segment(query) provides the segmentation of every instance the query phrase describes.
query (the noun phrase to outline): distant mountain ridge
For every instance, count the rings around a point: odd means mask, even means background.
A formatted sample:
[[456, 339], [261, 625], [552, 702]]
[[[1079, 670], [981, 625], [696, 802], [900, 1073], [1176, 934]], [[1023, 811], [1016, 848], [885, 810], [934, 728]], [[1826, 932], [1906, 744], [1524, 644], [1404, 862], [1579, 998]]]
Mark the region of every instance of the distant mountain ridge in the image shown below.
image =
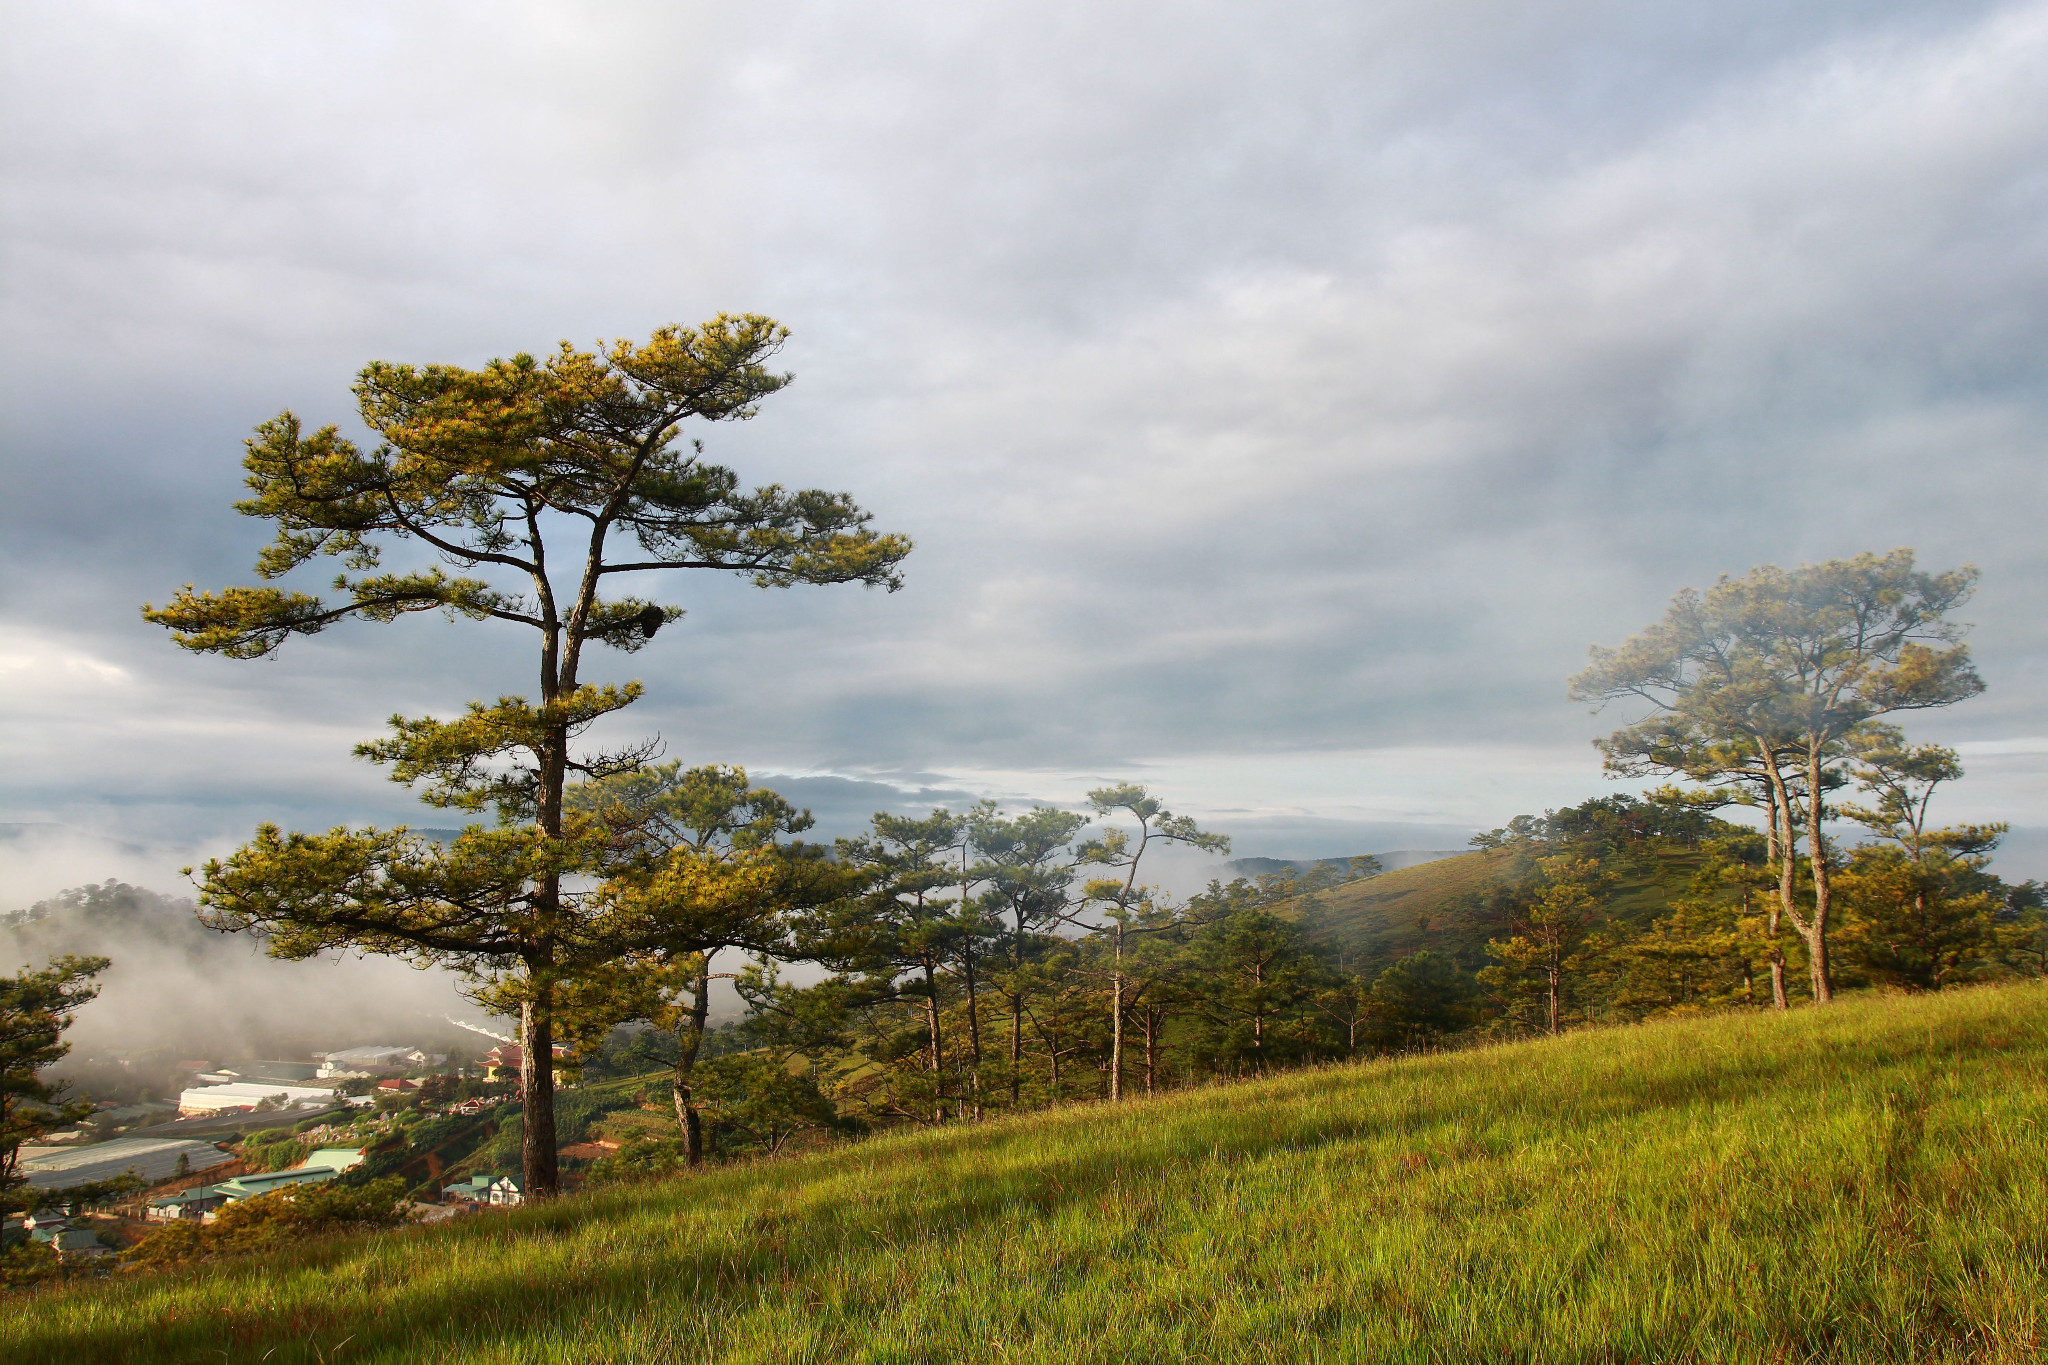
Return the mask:
[[[1311, 859], [1284, 859], [1264, 857], [1246, 857], [1230, 861], [1224, 865], [1233, 876], [1252, 877], [1295, 871], [1308, 871], [1324, 867], [1346, 872], [1351, 857]], [[1446, 850], [1397, 850], [1357, 856], [1371, 856], [1380, 861], [1383, 871], [1390, 872], [1461, 855], [1469, 849]]]

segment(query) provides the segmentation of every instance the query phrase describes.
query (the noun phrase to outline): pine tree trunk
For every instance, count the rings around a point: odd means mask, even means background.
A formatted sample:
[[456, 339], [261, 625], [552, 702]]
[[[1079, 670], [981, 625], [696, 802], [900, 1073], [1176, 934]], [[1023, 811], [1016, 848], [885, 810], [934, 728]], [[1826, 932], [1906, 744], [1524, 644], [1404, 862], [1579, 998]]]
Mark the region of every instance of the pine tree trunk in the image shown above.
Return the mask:
[[1012, 992], [1010, 997], [1011, 1011], [1010, 1073], [1009, 1087], [1011, 1111], [1015, 1112], [1021, 1108], [1021, 1073], [1023, 1008], [1021, 995]]
[[522, 1002], [520, 1029], [522, 1101], [522, 1171], [525, 1198], [536, 1200], [551, 1198], [560, 1191], [554, 1106], [552, 1015], [545, 981], [536, 988], [542, 999]]
[[930, 1065], [935, 1084], [934, 1123], [943, 1123], [946, 1118], [943, 1048], [938, 996], [934, 965], [928, 958], [923, 965], [927, 997], [926, 1009], [929, 1035]]
[[[1010, 1072], [1010, 1105], [1013, 1113], [1021, 1108], [1021, 1077], [1023, 1005], [1021, 993], [1013, 989], [1010, 995], [1011, 1015]], [[1023, 911], [1020, 905], [1015, 915], [1011, 965], [1014, 983], [1021, 972], [1022, 936], [1024, 931]]]
[[1157, 1009], [1148, 1005], [1145, 1010], [1145, 1088], [1147, 1096], [1155, 1093], [1157, 1074]]
[[1810, 871], [1815, 897], [1813, 916], [1810, 926], [1801, 927], [1807, 945], [1814, 998], [1817, 1005], [1830, 1003], [1833, 997], [1827, 938], [1831, 906], [1831, 878], [1822, 826], [1824, 807], [1820, 752], [1818, 748], [1810, 748], [1808, 766], [1810, 816], [1809, 821]]
[[708, 957], [691, 987], [693, 997], [690, 1009], [685, 1013], [677, 1038], [678, 1051], [672, 1074], [673, 1100], [678, 1123], [684, 1137], [686, 1164], [692, 1167], [700, 1166], [705, 1158], [702, 1115], [694, 1103], [693, 1075], [707, 1025], [710, 961]]
[[1112, 988], [1112, 1019], [1113, 1035], [1111, 1065], [1109, 1083], [1109, 1096], [1112, 1102], [1120, 1102], [1122, 1098], [1122, 1078], [1124, 1054], [1124, 983], [1122, 971], [1123, 927], [1119, 921], [1114, 932], [1114, 964]]
[[978, 993], [974, 954], [970, 943], [963, 951], [963, 961], [968, 1019], [971, 1069], [970, 1084], [973, 1097], [973, 1118], [979, 1122], [984, 1116], [981, 1098], [981, 1077], [983, 1065], [983, 1052], [978, 1013]]
[[1790, 797], [1773, 758], [1771, 766], [1771, 804], [1767, 842], [1769, 859], [1777, 871], [1776, 900], [1768, 918], [1768, 929], [1771, 937], [1770, 966], [1774, 1010], [1782, 1012], [1788, 1008], [1784, 957], [1779, 941], [1783, 918], [1794, 915], [1796, 861]]
[[1264, 1075], [1264, 1027], [1265, 1021], [1263, 991], [1263, 962], [1253, 964], [1253, 973], [1258, 1003], [1253, 1015], [1254, 1031], [1254, 1075]]

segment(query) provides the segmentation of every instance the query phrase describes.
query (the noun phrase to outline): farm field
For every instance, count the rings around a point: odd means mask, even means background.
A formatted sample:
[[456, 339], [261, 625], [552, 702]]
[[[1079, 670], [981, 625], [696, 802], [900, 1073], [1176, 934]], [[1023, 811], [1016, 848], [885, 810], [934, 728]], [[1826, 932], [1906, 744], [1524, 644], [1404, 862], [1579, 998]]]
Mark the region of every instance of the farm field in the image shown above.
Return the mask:
[[2048, 1344], [2048, 991], [2030, 984], [1914, 998], [1863, 996], [1819, 1012], [1697, 1018], [1364, 1065], [897, 1137], [440, 1227], [329, 1241], [281, 1255], [61, 1287], [10, 1299], [0, 1311], [0, 1360], [29, 1362], [1096, 1361], [2038, 1361]]

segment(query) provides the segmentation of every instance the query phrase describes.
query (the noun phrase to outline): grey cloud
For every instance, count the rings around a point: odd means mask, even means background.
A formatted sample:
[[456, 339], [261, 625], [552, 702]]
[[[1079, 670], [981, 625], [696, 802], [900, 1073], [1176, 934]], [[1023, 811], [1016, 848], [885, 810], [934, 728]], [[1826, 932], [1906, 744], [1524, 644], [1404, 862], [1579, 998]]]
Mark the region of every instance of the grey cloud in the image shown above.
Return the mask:
[[[848, 488], [921, 544], [903, 594], [759, 593], [729, 581], [681, 584], [684, 627], [614, 670], [651, 684], [632, 725], [661, 730], [676, 755], [978, 793], [974, 772], [1037, 772], [988, 789], [1072, 800], [1071, 772], [1172, 772], [1176, 756], [1231, 751], [1284, 765], [1320, 748], [1543, 745], [1561, 755], [1554, 805], [1590, 794], [1592, 719], [1561, 700], [1585, 647], [1646, 625], [1676, 588], [1749, 566], [1915, 544], [1931, 563], [1981, 562], [1978, 650], [1994, 691], [1923, 730], [1949, 740], [2037, 734], [2048, 681], [2040, 526], [2048, 267], [2048, 10], [2037, 4], [1684, 6], [992, 7], [449, 7], [409, 14], [223, 7], [198, 18], [143, 6], [11, 11], [7, 214], [5, 619], [34, 678], [10, 708], [8, 814], [211, 839], [272, 811], [302, 821], [415, 818], [406, 795], [345, 755], [393, 710], [436, 711], [527, 685], [525, 641], [431, 621], [334, 631], [256, 667], [177, 657], [133, 612], [181, 583], [243, 580], [262, 529], [230, 516], [240, 436], [279, 407], [345, 420], [348, 377], [368, 357], [467, 360], [752, 306], [794, 323], [797, 384], [751, 424], [707, 436], [747, 476]], [[2039, 760], [1997, 786], [2013, 819], [2048, 801]], [[823, 785], [819, 811], [870, 798]]]

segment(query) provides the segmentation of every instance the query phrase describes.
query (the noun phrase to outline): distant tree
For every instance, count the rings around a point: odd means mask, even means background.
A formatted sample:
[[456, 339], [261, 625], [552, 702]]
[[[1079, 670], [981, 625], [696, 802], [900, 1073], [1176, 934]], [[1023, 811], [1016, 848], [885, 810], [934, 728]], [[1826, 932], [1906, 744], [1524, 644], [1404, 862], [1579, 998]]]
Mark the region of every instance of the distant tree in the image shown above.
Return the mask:
[[1480, 972], [1478, 979], [1503, 1001], [1512, 1017], [1519, 1015], [1522, 1003], [1532, 997], [1538, 1002], [1541, 1028], [1552, 1035], [1560, 1031], [1568, 1003], [1570, 974], [1582, 964], [1581, 950], [1596, 922], [1601, 893], [1613, 879], [1596, 860], [1561, 854], [1540, 859], [1537, 882], [1516, 903], [1509, 917], [1510, 938], [1490, 941], [1486, 949], [1496, 964]]
[[1174, 815], [1140, 784], [1122, 783], [1093, 790], [1087, 796], [1099, 819], [1124, 818], [1136, 825], [1136, 837], [1114, 825], [1080, 847], [1077, 858], [1084, 865], [1121, 871], [1124, 876], [1093, 879], [1083, 887], [1084, 904], [1095, 906], [1106, 922], [1099, 931], [1109, 940], [1111, 955], [1109, 1006], [1112, 1034], [1108, 1097], [1114, 1102], [1122, 1100], [1125, 1063], [1125, 1032], [1130, 984], [1125, 973], [1126, 939], [1133, 934], [1159, 932], [1172, 926], [1173, 916], [1157, 914], [1137, 879], [1141, 861], [1153, 844], [1175, 844], [1225, 856], [1231, 847], [1227, 837], [1199, 830], [1192, 818]]
[[2048, 890], [2038, 880], [2030, 880], [2007, 887], [2003, 918], [2006, 922], [2006, 932], [2002, 937], [2002, 955], [2007, 962], [2021, 972], [2038, 978], [2048, 976]]
[[688, 770], [669, 762], [599, 779], [572, 790], [572, 809], [591, 820], [605, 878], [603, 936], [621, 955], [573, 978], [566, 993], [587, 1037], [600, 1036], [622, 1021], [643, 1018], [676, 1039], [670, 1073], [673, 1101], [690, 1166], [704, 1159], [704, 1132], [692, 1080], [706, 1037], [712, 980], [732, 976], [712, 970], [716, 957], [727, 950], [793, 958], [791, 914], [847, 895], [854, 883], [824, 858], [824, 850], [786, 840], [811, 828], [814, 819], [770, 789], [753, 787], [744, 768], [712, 764]]
[[99, 993], [93, 979], [110, 964], [105, 957], [65, 956], [38, 970], [25, 966], [12, 977], [0, 977], [0, 1208], [9, 1207], [11, 1192], [26, 1182], [19, 1170], [19, 1148], [53, 1126], [76, 1121], [92, 1111], [89, 1104], [63, 1102], [64, 1084], [46, 1079], [40, 1074], [67, 1054], [70, 1045], [61, 1039], [76, 1012]]
[[1824, 832], [1827, 791], [1839, 781], [1851, 737], [1878, 717], [1901, 711], [1950, 705], [1984, 690], [1950, 613], [1969, 599], [1978, 575], [1973, 567], [1935, 575], [1919, 571], [1909, 549], [1881, 557], [1869, 554], [1790, 570], [1762, 565], [1740, 579], [1724, 578], [1705, 594], [1683, 590], [1662, 621], [1615, 650], [1594, 648], [1591, 666], [1571, 680], [1571, 696], [1582, 701], [1644, 700], [1658, 712], [1602, 742], [1609, 754], [1709, 781], [1714, 773], [1748, 773], [1765, 785], [1789, 885], [1793, 812], [1801, 801], [1813, 898], [1810, 910], [1784, 895], [1782, 909], [1805, 941], [1815, 1002], [1832, 999], [1828, 936], [1833, 908], [1830, 853]]
[[1188, 945], [1200, 1010], [1208, 1026], [1207, 1050], [1214, 1059], [1262, 1075], [1288, 1061], [1305, 1040], [1298, 1028], [1326, 977], [1300, 922], [1276, 911], [1285, 894], [1240, 880], [1223, 887], [1216, 884], [1190, 902], [1190, 915], [1202, 924]]
[[1990, 854], [2008, 828], [2004, 824], [1936, 828], [1929, 823], [1929, 806], [1937, 789], [1963, 775], [1956, 751], [1936, 745], [1910, 746], [1893, 726], [1868, 726], [1851, 739], [1852, 772], [1861, 787], [1875, 799], [1873, 805], [1840, 804], [1838, 813], [1866, 827], [1877, 839], [1853, 850], [1843, 875], [1847, 948], [1860, 967], [1883, 982], [1913, 990], [1934, 990], [1962, 979], [1973, 966], [1988, 965], [2011, 930], [2002, 931], [1997, 917], [2005, 902], [2002, 884], [1988, 872]]
[[828, 925], [818, 925], [822, 949], [841, 969], [863, 973], [873, 982], [867, 1000], [913, 1000], [923, 1018], [923, 1060], [930, 1076], [930, 1119], [944, 1122], [951, 1102], [946, 1081], [948, 1067], [943, 1023], [945, 975], [962, 953], [969, 930], [952, 895], [959, 875], [950, 861], [967, 839], [964, 819], [940, 808], [921, 819], [876, 812], [867, 835], [837, 843], [839, 860], [864, 872], [869, 882], [863, 894], [840, 903], [844, 910]]
[[970, 836], [984, 866], [989, 898], [1000, 916], [1007, 918], [1007, 961], [1003, 989], [1010, 1005], [1009, 1086], [1011, 1108], [1021, 1107], [1024, 1058], [1025, 990], [1024, 968], [1041, 935], [1064, 922], [1070, 907], [1069, 895], [1075, 872], [1069, 846], [1088, 818], [1042, 805], [1017, 816], [1005, 817], [984, 803], [968, 816]]
[[1339, 968], [1330, 973], [1326, 982], [1313, 996], [1313, 1006], [1334, 1034], [1340, 1038], [1342, 1051], [1346, 1057], [1355, 1057], [1361, 1045], [1370, 1045], [1374, 1039], [1378, 1014], [1372, 995], [1373, 979], [1364, 974]]
[[[543, 362], [525, 354], [472, 369], [373, 362], [354, 385], [360, 416], [381, 442], [365, 452], [329, 426], [309, 434], [289, 411], [258, 428], [244, 461], [252, 494], [236, 510], [278, 523], [277, 540], [258, 557], [257, 574], [270, 581], [326, 556], [342, 559], [336, 602], [270, 586], [179, 592], [167, 606], [143, 608], [187, 649], [252, 660], [352, 616], [378, 622], [421, 611], [515, 624], [537, 634], [539, 703], [511, 695], [452, 720], [394, 717], [390, 737], [358, 748], [436, 806], [497, 814], [499, 829], [471, 826], [445, 847], [396, 829], [286, 835], [266, 824], [248, 847], [205, 868], [203, 901], [214, 927], [262, 932], [280, 957], [351, 948], [449, 965], [482, 981], [521, 1011], [526, 1187], [533, 1198], [557, 1192], [552, 1069], [555, 993], [562, 978], [608, 955], [591, 930], [602, 903], [578, 889], [595, 856], [564, 802], [572, 782], [634, 770], [653, 746], [580, 753], [574, 740], [592, 724], [638, 699], [640, 684], [594, 686], [581, 678], [587, 644], [637, 651], [681, 609], [603, 591], [623, 575], [693, 568], [739, 573], [763, 587], [852, 582], [895, 588], [908, 541], [868, 529], [869, 516], [844, 494], [766, 486], [747, 493], [731, 470], [703, 460], [701, 443], [675, 444], [684, 420], [743, 420], [789, 379], [766, 368], [787, 333], [767, 317], [722, 315], [700, 328], [662, 327], [643, 345], [621, 340], [599, 354], [563, 347]], [[388, 544], [415, 545], [453, 567], [382, 571]], [[507, 574], [518, 586], [501, 586], [473, 571]]]
[[1427, 1046], [1470, 1027], [1478, 1018], [1476, 991], [1470, 979], [1449, 956], [1427, 949], [1410, 954], [1389, 965], [1370, 983], [1369, 998], [1376, 1039], [1386, 1046], [1407, 1049]]
[[1089, 958], [1099, 958], [1099, 944], [1061, 939], [1020, 967], [1013, 977], [1022, 999], [1027, 1028], [1026, 1052], [1044, 1060], [1045, 1098], [1056, 1105], [1068, 1099], [1073, 1066], [1071, 1059], [1101, 1058], [1106, 1051], [1104, 1022], [1097, 1008], [1098, 973], [1090, 970]]
[[747, 1052], [719, 1058], [707, 1064], [698, 1088], [713, 1126], [731, 1151], [755, 1150], [774, 1156], [794, 1137], [805, 1132], [830, 1131], [843, 1126], [832, 1102], [820, 1091], [814, 1073], [770, 1052]]

